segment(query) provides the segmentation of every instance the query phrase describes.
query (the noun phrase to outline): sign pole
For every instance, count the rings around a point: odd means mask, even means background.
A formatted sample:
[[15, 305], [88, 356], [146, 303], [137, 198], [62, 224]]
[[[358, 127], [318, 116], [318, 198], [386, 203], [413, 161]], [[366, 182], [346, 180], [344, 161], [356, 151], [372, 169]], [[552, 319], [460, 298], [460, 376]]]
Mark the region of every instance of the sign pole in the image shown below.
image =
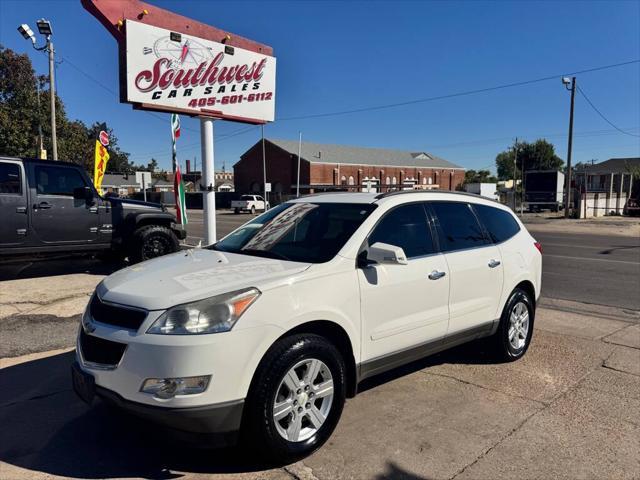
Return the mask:
[[216, 242], [215, 194], [214, 187], [215, 183], [214, 178], [214, 137], [213, 118], [200, 117], [201, 135], [201, 145], [202, 167], [201, 187], [203, 198], [204, 245], [210, 245]]

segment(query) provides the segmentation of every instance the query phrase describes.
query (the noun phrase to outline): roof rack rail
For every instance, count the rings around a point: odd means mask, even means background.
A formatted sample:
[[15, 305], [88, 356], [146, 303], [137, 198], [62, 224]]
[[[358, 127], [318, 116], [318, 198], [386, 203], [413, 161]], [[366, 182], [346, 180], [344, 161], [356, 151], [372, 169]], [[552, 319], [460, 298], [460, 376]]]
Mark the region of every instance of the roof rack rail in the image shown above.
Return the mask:
[[461, 195], [470, 196], [477, 198], [481, 196], [473, 193], [457, 191], [441, 190], [399, 190], [381, 193], [375, 196], [376, 200], [393, 196], [406, 194], [419, 193], [444, 193]]

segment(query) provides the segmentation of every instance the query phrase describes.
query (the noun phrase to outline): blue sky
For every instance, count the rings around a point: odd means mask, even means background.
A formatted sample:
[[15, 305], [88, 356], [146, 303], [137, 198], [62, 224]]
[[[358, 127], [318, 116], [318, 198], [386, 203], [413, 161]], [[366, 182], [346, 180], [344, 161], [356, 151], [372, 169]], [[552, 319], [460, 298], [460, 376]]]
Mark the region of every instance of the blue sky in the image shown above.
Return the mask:
[[[278, 59], [276, 119], [374, 106], [495, 86], [558, 74], [558, 79], [478, 94], [361, 113], [300, 120], [279, 120], [266, 126], [266, 137], [296, 139], [301, 130], [305, 139], [317, 142], [427, 151], [469, 168], [492, 168], [496, 154], [511, 145], [515, 137], [532, 141], [543, 136], [553, 142], [560, 157], [566, 158], [569, 95], [560, 82], [559, 74], [640, 59], [640, 1], [538, 2], [345, 2], [154, 1], [150, 3], [272, 46]], [[62, 61], [57, 68], [58, 90], [66, 105], [68, 116], [90, 123], [102, 119], [112, 126], [121, 146], [136, 163], [146, 163], [153, 155], [163, 168], [170, 168], [170, 134], [168, 114], [156, 118], [118, 102], [117, 48], [115, 40], [81, 5], [79, 0], [54, 1], [0, 0], [0, 43], [19, 52], [28, 52], [38, 73], [47, 73], [46, 56], [37, 52], [16, 32], [16, 26], [45, 17], [53, 23], [55, 47]], [[600, 111], [617, 126], [640, 135], [640, 63], [578, 75], [578, 83]], [[640, 138], [616, 132], [577, 94], [575, 112], [574, 161], [640, 155]], [[231, 167], [260, 136], [259, 128], [245, 129], [245, 125], [216, 121], [215, 167]], [[196, 157], [200, 164], [199, 121], [182, 117], [183, 135], [177, 149], [181, 160]], [[246, 132], [224, 139], [224, 135], [240, 131]]]

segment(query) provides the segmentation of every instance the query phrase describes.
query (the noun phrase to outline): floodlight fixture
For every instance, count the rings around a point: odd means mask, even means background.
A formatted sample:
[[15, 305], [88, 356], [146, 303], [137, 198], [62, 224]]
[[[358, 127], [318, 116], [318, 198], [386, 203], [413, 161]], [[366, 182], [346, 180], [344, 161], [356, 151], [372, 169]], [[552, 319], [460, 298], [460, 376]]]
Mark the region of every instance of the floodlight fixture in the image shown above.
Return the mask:
[[24, 39], [29, 40], [35, 45], [36, 40], [34, 34], [34, 33], [30, 28], [28, 24], [21, 24], [18, 28], [18, 30], [24, 38]]
[[42, 18], [37, 21], [37, 25], [39, 32], [43, 35], [48, 36], [52, 35], [52, 29], [50, 21], [47, 20], [43, 18]]
[[570, 85], [571, 83], [571, 78], [567, 77], [562, 77], [562, 83], [565, 85]]

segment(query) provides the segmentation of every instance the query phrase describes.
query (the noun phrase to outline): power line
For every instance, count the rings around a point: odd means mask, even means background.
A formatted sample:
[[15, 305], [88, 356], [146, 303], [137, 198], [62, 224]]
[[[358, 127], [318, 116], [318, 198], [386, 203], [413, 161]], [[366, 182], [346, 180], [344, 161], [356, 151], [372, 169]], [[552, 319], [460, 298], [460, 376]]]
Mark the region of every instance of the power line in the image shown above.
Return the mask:
[[580, 86], [576, 86], [579, 92], [599, 116], [615, 129], [621, 133], [632, 136], [636, 137], [640, 137], [640, 135], [633, 134], [621, 129], [614, 124], [603, 115], [600, 111], [587, 96]]
[[276, 119], [279, 121], [284, 121], [326, 117], [386, 109], [415, 104], [428, 102], [445, 99], [484, 93], [501, 89], [527, 85], [555, 79], [564, 76], [570, 76], [624, 66], [627, 65], [640, 62], [640, 59], [630, 61], [590, 68], [568, 73], [551, 75], [535, 79], [516, 82], [483, 88], [424, 98], [389, 104], [380, 105], [340, 111], [314, 114], [281, 118]]

